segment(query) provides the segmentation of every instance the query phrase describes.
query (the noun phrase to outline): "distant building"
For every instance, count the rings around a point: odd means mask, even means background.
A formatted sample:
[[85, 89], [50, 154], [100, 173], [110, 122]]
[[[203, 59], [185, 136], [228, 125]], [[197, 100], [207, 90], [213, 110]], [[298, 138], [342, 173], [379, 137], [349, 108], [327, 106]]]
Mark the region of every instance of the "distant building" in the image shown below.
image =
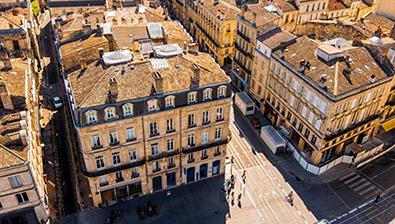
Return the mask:
[[231, 92], [228, 78], [223, 71], [208, 54], [183, 49], [176, 44], [154, 46], [153, 56], [143, 60], [136, 60], [129, 50], [123, 50], [104, 53], [100, 60], [90, 63], [81, 62], [81, 68], [68, 74], [67, 85], [74, 126], [78, 137], [82, 173], [88, 179], [93, 206], [103, 206], [140, 195], [171, 188], [224, 173], [226, 149], [229, 135], [229, 118], [231, 102]]
[[43, 165], [43, 154], [41, 144], [41, 135], [39, 103], [39, 98], [38, 94], [42, 69], [39, 60], [39, 52], [35, 52], [37, 45], [37, 37], [30, 35], [37, 27], [28, 8], [14, 8], [3, 13], [0, 17], [1, 24], [0, 31], [0, 136], [0, 219], [2, 223], [35, 223], [47, 221], [46, 205], [47, 193], [45, 179], [45, 171]]

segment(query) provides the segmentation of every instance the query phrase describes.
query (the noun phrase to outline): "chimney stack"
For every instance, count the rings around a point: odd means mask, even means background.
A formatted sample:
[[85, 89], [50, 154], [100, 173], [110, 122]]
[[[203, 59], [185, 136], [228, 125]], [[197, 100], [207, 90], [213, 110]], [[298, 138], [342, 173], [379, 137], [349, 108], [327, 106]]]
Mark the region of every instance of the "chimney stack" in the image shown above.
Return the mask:
[[2, 81], [0, 81], [0, 96], [4, 109], [9, 110], [13, 110], [14, 108], [12, 101], [7, 88], [6, 84]]
[[104, 48], [99, 48], [98, 47], [99, 57], [101, 61], [104, 54]]
[[389, 36], [391, 38], [395, 40], [395, 24], [394, 24], [391, 29]]
[[247, 5], [243, 5], [241, 8], [241, 17], [244, 17], [245, 13], [247, 10]]
[[194, 63], [192, 66], [193, 70], [193, 77], [191, 79], [191, 87], [197, 87], [199, 86], [200, 78], [200, 67], [198, 65]]
[[99, 25], [101, 24], [96, 24], [96, 35], [98, 36], [102, 36], [103, 32], [103, 30], [101, 26]]
[[87, 67], [86, 60], [83, 58], [81, 58], [79, 62], [80, 64], [81, 69], [86, 69]]
[[84, 36], [85, 35], [90, 35], [92, 32], [92, 28], [90, 23], [86, 17], [85, 21], [82, 26]]
[[110, 78], [110, 86], [109, 90], [110, 102], [115, 102], [116, 98], [117, 100], [118, 94], [118, 83], [116, 78], [115, 77], [111, 77], [113, 78]]
[[0, 44], [0, 59], [3, 63], [4, 65], [4, 69], [7, 70], [12, 70], [12, 65], [11, 61], [9, 57], [9, 53], [7, 49], [5, 48], [3, 44]]
[[154, 79], [154, 85], [153, 83], [154, 90], [154, 94], [158, 94], [163, 93], [163, 79], [162, 75], [158, 72], [154, 72], [153, 74], [152, 72], [152, 75]]
[[183, 44], [183, 49], [184, 53], [187, 53], [189, 49], [189, 46], [187, 42], [185, 40]]

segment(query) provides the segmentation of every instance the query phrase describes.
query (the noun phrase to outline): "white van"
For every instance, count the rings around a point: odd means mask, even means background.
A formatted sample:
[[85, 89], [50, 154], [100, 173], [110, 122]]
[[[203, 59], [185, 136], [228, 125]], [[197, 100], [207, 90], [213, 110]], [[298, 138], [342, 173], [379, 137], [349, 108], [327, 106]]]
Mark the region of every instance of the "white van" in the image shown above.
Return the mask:
[[252, 99], [244, 92], [239, 92], [235, 94], [235, 103], [236, 105], [243, 114], [244, 116], [253, 115], [255, 112], [255, 105]]
[[274, 154], [276, 154], [278, 152], [285, 152], [287, 148], [287, 140], [272, 126], [268, 125], [261, 128], [261, 137], [265, 143]]

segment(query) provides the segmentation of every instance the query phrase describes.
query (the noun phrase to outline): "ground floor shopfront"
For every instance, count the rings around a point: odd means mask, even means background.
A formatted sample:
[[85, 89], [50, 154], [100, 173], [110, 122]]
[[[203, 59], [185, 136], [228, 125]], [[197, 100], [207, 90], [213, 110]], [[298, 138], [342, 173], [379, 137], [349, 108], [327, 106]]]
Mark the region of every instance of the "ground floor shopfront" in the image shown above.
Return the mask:
[[137, 196], [143, 193], [142, 190], [141, 181], [133, 183], [130, 183], [112, 188], [108, 189], [103, 189], [100, 191], [101, 199], [103, 205], [107, 205], [114, 202], [119, 201], [123, 201]]

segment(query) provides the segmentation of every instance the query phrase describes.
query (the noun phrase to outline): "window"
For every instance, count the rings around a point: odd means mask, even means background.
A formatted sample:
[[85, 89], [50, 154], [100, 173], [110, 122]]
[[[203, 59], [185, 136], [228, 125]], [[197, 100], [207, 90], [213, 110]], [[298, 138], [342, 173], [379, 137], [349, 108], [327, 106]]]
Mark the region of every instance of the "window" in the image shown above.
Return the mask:
[[195, 92], [192, 92], [188, 93], [188, 104], [195, 103], [196, 103], [197, 99], [196, 100], [197, 96], [197, 93]]
[[149, 112], [158, 110], [159, 108], [157, 104], [157, 100], [155, 99], [151, 100], [150, 100], [147, 102], [148, 106], [148, 110]]
[[169, 157], [168, 160], [168, 168], [176, 167], [175, 166], [174, 157]]
[[17, 199], [19, 204], [25, 203], [29, 201], [29, 200], [28, 196], [26, 192], [21, 193], [17, 194], [16, 193], [16, 197]]
[[293, 107], [294, 105], [295, 98], [292, 94], [290, 97], [290, 106]]
[[130, 128], [126, 129], [126, 140], [128, 141], [132, 141], [136, 139], [135, 132], [134, 128]]
[[92, 148], [98, 148], [102, 147], [99, 135], [95, 135], [91, 137], [91, 140]]
[[138, 177], [139, 175], [137, 168], [138, 167], [132, 167], [131, 170], [131, 177]]
[[153, 164], [153, 172], [156, 172], [160, 171], [160, 166], [159, 161], [155, 161]]
[[110, 145], [115, 145], [119, 144], [117, 133], [118, 132], [110, 132], [109, 136], [110, 140]]
[[311, 125], [312, 123], [314, 118], [314, 114], [311, 110], [308, 118], [308, 121]]
[[173, 119], [168, 119], [167, 122], [167, 132], [175, 131], [174, 130], [174, 124]]
[[113, 165], [117, 165], [121, 163], [120, 154], [118, 151], [117, 153], [113, 153], [112, 155], [113, 161]]
[[210, 123], [209, 115], [209, 111], [204, 111], [203, 113], [203, 117], [202, 122], [203, 124], [207, 124]]
[[125, 116], [129, 116], [133, 115], [133, 105], [131, 104], [126, 104], [122, 106], [123, 110], [123, 115]]
[[306, 129], [304, 135], [306, 138], [309, 138], [310, 132], [308, 129]]
[[150, 134], [151, 138], [152, 136], [156, 136], [158, 135], [157, 124], [156, 122], [152, 122], [154, 123], [150, 123]]
[[165, 107], [167, 108], [176, 106], [175, 105], [175, 96], [169, 96], [165, 98]]
[[115, 114], [115, 108], [111, 107], [110, 108], [106, 108], [105, 110], [106, 120], [112, 119], [116, 117]]
[[220, 140], [221, 138], [222, 129], [220, 128], [216, 128], [215, 131], [215, 140]]
[[306, 106], [303, 106], [302, 115], [304, 117], [306, 117], [307, 111], [307, 110]]
[[364, 99], [364, 96], [361, 96], [359, 100], [358, 105], [361, 105]]
[[317, 137], [313, 135], [311, 141], [311, 143], [315, 144], [317, 139]]
[[299, 131], [301, 132], [303, 129], [303, 125], [300, 121], [298, 128]]
[[103, 156], [99, 156], [94, 159], [96, 159], [96, 163], [97, 169], [99, 169], [104, 168], [105, 164], [104, 166], [104, 161]]
[[88, 111], [87, 113], [86, 111], [86, 116], [87, 122], [88, 124], [93, 123], [97, 121], [97, 112], [95, 111]]
[[194, 127], [195, 125], [195, 115], [193, 114], [189, 114], [188, 117], [188, 127]]
[[293, 84], [293, 88], [297, 93], [298, 89], [299, 84], [297, 80], [295, 80]]
[[205, 159], [208, 158], [207, 151], [207, 149], [203, 149], [201, 152], [201, 159]]
[[133, 149], [129, 151], [129, 157], [131, 161], [136, 161], [137, 159], [137, 150]]
[[319, 120], [316, 120], [315, 124], [315, 128], [318, 130], [320, 130], [322, 122], [322, 121], [318, 119]]
[[167, 142], [167, 151], [173, 151], [174, 149], [174, 139], [168, 139]]
[[203, 93], [203, 100], [210, 100], [212, 97], [212, 89], [208, 88], [204, 90]]
[[115, 172], [116, 178], [116, 182], [119, 182], [125, 180], [123, 178], [122, 171], [117, 171]]
[[218, 98], [223, 97], [227, 96], [226, 95], [226, 88], [228, 87], [224, 86], [220, 86], [218, 89], [217, 96]]
[[209, 133], [208, 132], [204, 132], [202, 135], [202, 144], [207, 144], [208, 143]]
[[195, 146], [195, 135], [193, 134], [188, 134], [188, 140], [187, 138], [188, 142], [187, 143], [189, 147], [191, 147]]
[[214, 155], [215, 156], [217, 156], [221, 154], [220, 148], [218, 145], [216, 148], [215, 146]]
[[153, 143], [155, 144], [151, 144], [151, 152], [153, 156], [160, 154], [159, 153], [159, 147], [158, 143]]
[[17, 188], [22, 186], [22, 184], [23, 186], [22, 181], [19, 175], [14, 176], [8, 177], [8, 179], [12, 188]]
[[223, 108], [217, 108], [216, 120], [219, 121], [223, 120], [224, 118]]
[[289, 120], [291, 120], [291, 116], [292, 116], [290, 112], [288, 110], [287, 117], [286, 116], [287, 120], [291, 121]]
[[188, 162], [193, 162], [194, 160], [194, 158], [193, 153], [189, 153], [188, 156]]

